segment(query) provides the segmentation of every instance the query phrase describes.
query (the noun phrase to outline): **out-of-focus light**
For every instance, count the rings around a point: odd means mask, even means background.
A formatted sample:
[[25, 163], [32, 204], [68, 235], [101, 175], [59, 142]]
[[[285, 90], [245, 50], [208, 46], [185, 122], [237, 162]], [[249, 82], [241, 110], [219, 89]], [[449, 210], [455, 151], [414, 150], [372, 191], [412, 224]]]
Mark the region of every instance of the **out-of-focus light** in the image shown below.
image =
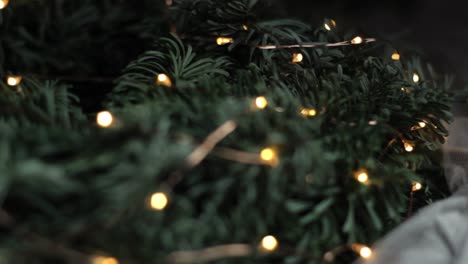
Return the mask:
[[97, 114], [96, 120], [98, 125], [104, 128], [110, 127], [111, 126], [113, 122], [113, 118], [112, 114], [108, 111], [102, 111]]
[[170, 87], [172, 86], [172, 82], [168, 75], [161, 73], [162, 74], [158, 74], [156, 78], [156, 84], [158, 85], [167, 86], [165, 87]]
[[417, 73], [413, 73], [413, 78], [412, 76], [413, 80], [414, 83], [418, 83], [420, 81], [420, 77]]
[[274, 236], [270, 235], [264, 237], [261, 242], [261, 246], [264, 250], [268, 251], [272, 251], [276, 250], [279, 244], [277, 240]]
[[217, 45], [224, 45], [229, 44], [234, 42], [233, 38], [227, 37], [218, 37], [216, 41], [217, 43]]
[[401, 57], [399, 53], [395, 52], [394, 52], [391, 57], [392, 59], [396, 61], [400, 60], [400, 56]]
[[359, 254], [362, 258], [367, 259], [371, 257], [373, 252], [372, 251], [369, 247], [365, 246], [363, 247], [359, 250]]
[[8, 6], [9, 1], [10, 0], [0, 0], [0, 10], [6, 8], [7, 4]]
[[110, 257], [97, 256], [92, 258], [92, 264], [119, 264], [118, 260], [116, 258]]
[[270, 162], [276, 159], [277, 155], [275, 151], [271, 148], [264, 148], [260, 153], [260, 157], [263, 161]]
[[413, 193], [414, 192], [421, 190], [423, 186], [422, 185], [421, 183], [417, 182], [413, 182], [412, 189]]
[[352, 45], [353, 44], [362, 44], [363, 42], [363, 41], [362, 37], [358, 36], [354, 38], [351, 40]]
[[16, 86], [20, 84], [22, 80], [22, 77], [20, 76], [16, 76], [10, 75], [8, 76], [7, 76], [6, 80], [8, 85], [11, 86]]
[[150, 201], [151, 207], [156, 210], [162, 210], [166, 207], [168, 203], [168, 199], [167, 195], [161, 192], [157, 192], [152, 195]]
[[404, 142], [404, 145], [405, 151], [410, 152], [412, 152], [414, 149], [414, 145], [408, 142]]
[[293, 55], [292, 62], [294, 63], [298, 63], [303, 61], [303, 54], [301, 53], [294, 53]]
[[267, 99], [263, 96], [260, 96], [256, 98], [254, 104], [255, 102], [255, 107], [258, 109], [265, 109], [267, 107], [268, 103]]

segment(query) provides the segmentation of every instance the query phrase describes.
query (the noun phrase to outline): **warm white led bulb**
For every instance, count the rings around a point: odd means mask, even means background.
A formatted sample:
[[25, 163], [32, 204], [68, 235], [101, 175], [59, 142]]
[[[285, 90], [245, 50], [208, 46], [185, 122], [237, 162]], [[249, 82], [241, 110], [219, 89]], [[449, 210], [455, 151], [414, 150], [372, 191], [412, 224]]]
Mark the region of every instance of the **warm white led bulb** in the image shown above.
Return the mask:
[[414, 149], [414, 145], [408, 142], [404, 142], [404, 145], [405, 151], [410, 152], [412, 152]]
[[102, 111], [97, 114], [96, 120], [98, 125], [104, 128], [110, 127], [111, 126], [113, 122], [113, 118], [112, 114], [108, 111]]
[[359, 251], [360, 256], [365, 259], [367, 259], [371, 257], [373, 252], [372, 251], [369, 247], [363, 246], [365, 247], [362, 247]]
[[150, 201], [151, 207], [156, 210], [162, 210], [166, 207], [168, 203], [168, 199], [167, 195], [161, 192], [157, 192], [152, 195]]
[[234, 42], [233, 38], [227, 37], [218, 37], [216, 41], [217, 43], [217, 45], [224, 45], [229, 44]]
[[172, 82], [168, 75], [161, 73], [162, 74], [158, 74], [156, 78], [156, 84], [159, 85], [163, 86], [170, 87], [172, 86]]
[[255, 102], [255, 107], [258, 109], [265, 109], [267, 107], [268, 103], [267, 98], [263, 96], [260, 96], [256, 98], [254, 104]]
[[351, 41], [352, 44], [361, 44], [363, 43], [363, 39], [359, 36], [358, 36], [353, 39]]
[[264, 148], [260, 153], [260, 158], [264, 161], [268, 161], [266, 162], [273, 161], [276, 157], [276, 152], [271, 148]]
[[420, 81], [420, 77], [417, 73], [413, 73], [413, 78], [412, 76], [413, 80], [414, 83], [418, 83]]
[[0, 0], [0, 10], [6, 8], [7, 4], [8, 6], [9, 1], [10, 0]]
[[303, 54], [301, 53], [294, 53], [293, 56], [292, 62], [294, 63], [298, 63], [303, 61]]
[[422, 185], [421, 183], [417, 182], [413, 182], [412, 189], [413, 192], [421, 190], [423, 186]]
[[116, 258], [110, 257], [97, 256], [92, 258], [92, 264], [119, 264], [118, 260]]
[[362, 183], [364, 183], [368, 181], [368, 174], [366, 172], [362, 172], [357, 175], [357, 180]]
[[16, 86], [20, 84], [22, 80], [22, 77], [20, 76], [16, 76], [10, 75], [12, 76], [7, 76], [6, 80], [8, 85], [11, 86]]
[[273, 251], [277, 249], [278, 245], [279, 244], [277, 240], [274, 236], [270, 235], [269, 236], [265, 236], [262, 240], [261, 245], [264, 250], [269, 251]]
[[305, 117], [309, 116], [312, 117], [316, 116], [317, 115], [317, 111], [315, 109], [309, 108], [302, 108], [300, 112], [300, 114], [304, 116]]

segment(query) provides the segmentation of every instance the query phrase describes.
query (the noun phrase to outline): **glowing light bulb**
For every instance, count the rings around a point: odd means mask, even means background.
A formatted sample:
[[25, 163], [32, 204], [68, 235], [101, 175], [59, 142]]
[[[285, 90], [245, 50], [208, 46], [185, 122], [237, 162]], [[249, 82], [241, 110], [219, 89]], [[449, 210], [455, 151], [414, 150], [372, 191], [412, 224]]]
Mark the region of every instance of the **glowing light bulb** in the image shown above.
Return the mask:
[[157, 192], [152, 195], [150, 201], [151, 207], [156, 210], [162, 210], [166, 207], [168, 203], [168, 200], [167, 195], [161, 192]]
[[369, 178], [369, 176], [367, 172], [362, 170], [355, 173], [355, 179], [359, 182], [364, 184], [368, 182]]
[[423, 186], [422, 185], [421, 183], [417, 182], [413, 182], [412, 187], [412, 191], [415, 192], [421, 190]]
[[303, 61], [303, 54], [301, 53], [294, 53], [293, 56], [292, 62], [294, 63], [298, 63]]
[[326, 23], [324, 23], [324, 27], [327, 31], [331, 31], [331, 27]]
[[165, 0], [166, 6], [171, 6], [173, 4], [173, 0]]
[[104, 128], [110, 127], [111, 126], [113, 122], [113, 118], [112, 114], [108, 111], [102, 111], [97, 114], [97, 116], [96, 120], [98, 125]]
[[331, 22], [334, 27], [336, 27], [337, 23], [336, 22], [334, 19], [330, 19]]
[[391, 58], [396, 61], [400, 60], [400, 54], [396, 52], [392, 54]]
[[97, 256], [98, 257], [93, 257], [92, 262], [92, 264], [119, 264], [118, 260], [115, 258], [111, 257], [107, 257]]
[[167, 86], [165, 87], [170, 87], [172, 86], [172, 82], [168, 75], [164, 74], [158, 74], [156, 78], [156, 84], [158, 85]]
[[363, 247], [359, 250], [359, 254], [362, 258], [367, 259], [371, 257], [373, 253], [371, 249], [369, 247], [365, 246]]
[[412, 76], [413, 80], [414, 83], [418, 83], [420, 81], [420, 77], [417, 73], [413, 73], [413, 78]]
[[401, 87], [401, 90], [404, 91], [404, 92], [409, 94], [410, 92], [411, 94], [411, 90], [410, 89], [405, 87]]
[[300, 113], [302, 114], [300, 115], [306, 116], [304, 117], [310, 116], [312, 117], [317, 115], [317, 111], [314, 109], [303, 108]]
[[263, 96], [262, 96], [255, 98], [255, 105], [257, 109], [265, 109], [267, 107], [268, 103], [267, 99]]
[[276, 250], [279, 244], [277, 240], [274, 236], [270, 235], [264, 237], [261, 242], [261, 246], [264, 250], [268, 251], [272, 251]]
[[277, 156], [275, 151], [271, 148], [264, 148], [260, 153], [260, 158], [264, 161], [270, 162], [275, 160]]
[[242, 29], [245, 31], [249, 31], [247, 30], [249, 29], [247, 25], [243, 24], [245, 25], [242, 25]]
[[364, 172], [359, 174], [357, 179], [358, 179], [359, 182], [364, 183], [368, 181], [368, 177], [367, 173]]
[[358, 36], [353, 39], [351, 41], [352, 44], [361, 44], [363, 43], [363, 39], [359, 36]]
[[0, 0], [0, 10], [3, 9], [8, 5], [9, 1], [10, 0]]
[[404, 147], [407, 152], [412, 152], [414, 149], [414, 145], [412, 145], [412, 144], [408, 142], [404, 142]]
[[20, 84], [22, 80], [22, 77], [20, 76], [7, 76], [6, 81], [7, 79], [7, 84], [10, 86], [16, 86]]
[[217, 43], [217, 45], [224, 45], [229, 44], [234, 42], [233, 38], [227, 37], [218, 37], [216, 41]]
[[367, 123], [372, 126], [376, 126], [378, 123], [378, 121], [376, 120], [371, 120]]
[[426, 127], [426, 123], [422, 121], [417, 123], [420, 124], [418, 125], [422, 128]]

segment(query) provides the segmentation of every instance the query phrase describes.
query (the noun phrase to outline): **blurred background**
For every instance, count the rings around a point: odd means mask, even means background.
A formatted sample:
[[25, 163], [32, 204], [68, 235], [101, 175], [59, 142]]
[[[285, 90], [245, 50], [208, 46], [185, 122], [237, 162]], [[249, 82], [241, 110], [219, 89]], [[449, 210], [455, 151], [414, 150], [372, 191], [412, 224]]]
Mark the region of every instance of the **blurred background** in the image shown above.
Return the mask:
[[381, 0], [377, 1], [363, 0], [359, 1], [343, 0], [312, 1], [308, 0], [277, 0], [277, 11], [279, 15], [299, 18], [317, 25], [322, 22], [324, 17], [336, 19], [339, 29], [346, 31], [350, 29], [363, 33], [369, 37], [376, 37], [390, 41], [403, 56], [407, 53], [416, 53], [425, 60], [430, 62], [439, 73], [448, 74], [453, 74], [455, 78], [455, 88], [464, 88], [468, 82], [468, 60], [468, 16], [466, 10], [466, 1], [458, 0], [433, 1], [421, 0]]

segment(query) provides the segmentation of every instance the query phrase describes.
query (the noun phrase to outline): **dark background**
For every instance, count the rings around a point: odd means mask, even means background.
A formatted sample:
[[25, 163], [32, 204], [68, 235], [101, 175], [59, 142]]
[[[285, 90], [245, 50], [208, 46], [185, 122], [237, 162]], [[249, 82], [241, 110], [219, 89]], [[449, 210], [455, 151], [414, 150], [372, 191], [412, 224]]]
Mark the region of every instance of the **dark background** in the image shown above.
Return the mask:
[[365, 33], [369, 37], [376, 37], [391, 41], [403, 56], [410, 53], [415, 53], [422, 57], [425, 61], [429, 61], [439, 73], [451, 74], [455, 75], [455, 88], [464, 88], [468, 82], [468, 77], [466, 73], [468, 69], [468, 13], [468, 2], [451, 0], [440, 1], [430, 0], [376, 0], [372, 1], [330, 0], [325, 1], [303, 0], [278, 0], [279, 7], [277, 12], [281, 15], [298, 18], [310, 22], [314, 25], [319, 25], [325, 17], [336, 19], [340, 31], [354, 30]]

